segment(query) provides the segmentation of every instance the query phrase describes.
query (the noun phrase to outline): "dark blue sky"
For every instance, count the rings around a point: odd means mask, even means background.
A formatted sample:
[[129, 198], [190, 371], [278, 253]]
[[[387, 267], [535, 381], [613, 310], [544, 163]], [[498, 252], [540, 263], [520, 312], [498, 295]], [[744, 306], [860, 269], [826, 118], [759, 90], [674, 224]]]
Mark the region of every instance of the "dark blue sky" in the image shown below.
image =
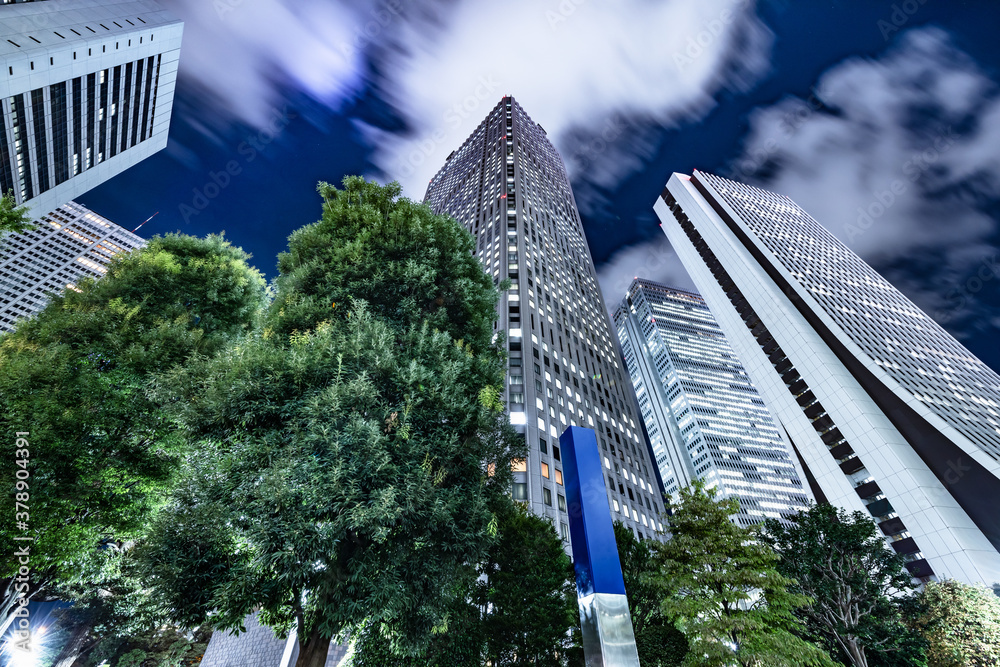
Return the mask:
[[[1000, 57], [1000, 5], [994, 2], [840, 0], [728, 2], [697, 18], [678, 8], [677, 19], [638, 0], [612, 2], [621, 11], [650, 12], [608, 27], [589, 2], [543, 2], [521, 39], [550, 36], [560, 56], [560, 79], [547, 81], [544, 61], [495, 74], [486, 55], [469, 53], [470, 65], [451, 63], [462, 50], [535, 49], [487, 29], [475, 40], [463, 26], [479, 25], [468, 0], [426, 2], [356, 6], [312, 0], [290, 9], [291, 0], [248, 0], [233, 4], [233, 14], [208, 12], [192, 0], [169, 2], [187, 24], [169, 148], [82, 197], [78, 201], [129, 229], [160, 211], [139, 233], [145, 236], [174, 231], [200, 235], [220, 231], [253, 255], [256, 266], [270, 278], [290, 232], [320, 216], [317, 180], [338, 183], [347, 173], [401, 179], [410, 197], [422, 197], [419, 185], [505, 92], [513, 94], [549, 133], [569, 163], [592, 253], [609, 301], [617, 299], [627, 273], [684, 284], [684, 273], [664, 245], [650, 206], [671, 172], [704, 169], [769, 187], [792, 197], [949, 329], [992, 368], [1000, 370], [1000, 266], [992, 273], [1000, 236], [1000, 130], [996, 83]], [[330, 36], [328, 50], [311, 45], [293, 58], [246, 26], [269, 12], [282, 12], [267, 29], [296, 40], [297, 23], [347, 16], [348, 32]], [[469, 113], [468, 124], [452, 127], [447, 109], [477, 88], [461, 83], [452, 97], [440, 72], [455, 72], [456, 81], [477, 66], [502, 84]], [[848, 226], [893, 179], [905, 179], [907, 194], [862, 235], [852, 235]], [[615, 40], [656, 62], [628, 58], [601, 70], [585, 61], [596, 40]], [[403, 160], [438, 123], [450, 131], [444, 146], [428, 148], [418, 167]], [[957, 138], [909, 179], [906, 161], [926, 150], [944, 133]], [[242, 77], [258, 76], [267, 92], [255, 98]], [[409, 33], [421, 29], [446, 46], [426, 45]], [[259, 54], [259, 67], [247, 72], [245, 53]], [[689, 51], [687, 37], [702, 40], [704, 53]], [[559, 100], [579, 97], [600, 103], [561, 105]], [[590, 70], [573, 77], [574, 58]], [[660, 78], [657, 63], [677, 76]], [[689, 20], [687, 34], [671, 27]], [[688, 70], [682, 57], [696, 53]], [[336, 65], [337, 52], [350, 58]]]

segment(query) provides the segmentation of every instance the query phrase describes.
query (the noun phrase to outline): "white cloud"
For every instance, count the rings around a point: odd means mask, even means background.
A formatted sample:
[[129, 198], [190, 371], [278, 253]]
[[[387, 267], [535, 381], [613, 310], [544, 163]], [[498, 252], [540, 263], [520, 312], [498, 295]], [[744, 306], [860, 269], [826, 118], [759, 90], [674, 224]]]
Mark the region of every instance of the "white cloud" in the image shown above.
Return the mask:
[[421, 19], [415, 10], [380, 64], [387, 82], [380, 91], [405, 117], [413, 131], [404, 138], [375, 130], [371, 138], [377, 149], [375, 161], [389, 177], [400, 180], [408, 196], [422, 198], [427, 181], [503, 96], [511, 93], [532, 117], [544, 127], [572, 169], [576, 164], [575, 187], [611, 187], [644, 164], [648, 156], [640, 150], [648, 137], [643, 129], [703, 115], [714, 104], [712, 95], [722, 87], [745, 88], [765, 71], [772, 33], [754, 16], [752, 2], [737, 0], [672, 1], [622, 0], [589, 3], [584, 0], [512, 0], [501, 5], [464, 0], [440, 4], [447, 12], [430, 12]]
[[598, 273], [599, 284], [609, 313], [613, 313], [633, 281], [637, 277], [657, 282], [671, 287], [697, 292], [696, 288], [663, 234], [659, 234], [654, 240], [621, 249], [599, 268]]
[[928, 313], [940, 319], [982, 319], [974, 299], [965, 299], [960, 310], [948, 305], [960, 303], [949, 291], [967, 278], [993, 251], [988, 240], [999, 231], [997, 222], [984, 211], [986, 203], [1000, 201], [1000, 102], [996, 87], [969, 56], [957, 49], [941, 29], [915, 29], [901, 36], [895, 47], [878, 60], [849, 59], [822, 75], [812, 102], [792, 98], [754, 113], [743, 157], [735, 163], [733, 177], [788, 195], [867, 261], [873, 264]]
[[282, 87], [291, 86], [333, 106], [359, 87], [359, 55], [353, 45], [358, 27], [374, 17], [369, 3], [332, 2], [319, 0], [164, 0], [164, 4], [186, 23], [180, 62], [180, 80], [197, 83], [202, 95], [216, 104], [224, 114], [222, 122], [238, 121], [262, 128], [270, 119], [274, 109], [282, 107]]

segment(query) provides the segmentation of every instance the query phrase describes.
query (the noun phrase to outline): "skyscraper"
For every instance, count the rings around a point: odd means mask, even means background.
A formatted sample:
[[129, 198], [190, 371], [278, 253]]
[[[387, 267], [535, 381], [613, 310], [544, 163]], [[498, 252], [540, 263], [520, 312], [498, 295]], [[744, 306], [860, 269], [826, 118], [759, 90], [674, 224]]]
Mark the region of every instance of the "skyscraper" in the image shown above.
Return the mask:
[[662, 504], [655, 469], [636, 420], [630, 386], [625, 378], [564, 164], [544, 132], [511, 97], [504, 97], [432, 179], [424, 199], [437, 214], [449, 214], [466, 226], [476, 239], [478, 258], [497, 284], [509, 278], [512, 284], [499, 303], [499, 327], [506, 334], [509, 356], [506, 396], [511, 422], [525, 436], [529, 450], [528, 459], [515, 465], [514, 498], [528, 502], [536, 513], [551, 518], [566, 541], [569, 537], [558, 435], [570, 424], [595, 429], [599, 440], [607, 480], [592, 480], [593, 486], [605, 489], [614, 517], [647, 538], [660, 529], [658, 517]]
[[13, 190], [16, 202], [30, 206], [33, 216], [52, 211], [166, 146], [183, 25], [153, 0], [46, 0], [0, 4], [0, 192]]
[[912, 574], [993, 583], [1000, 580], [1000, 376], [991, 370], [789, 198], [698, 171], [693, 176], [674, 174], [654, 206], [663, 229], [779, 423], [803, 459], [817, 499], [872, 515], [896, 552], [906, 555]]
[[782, 435], [701, 296], [636, 278], [614, 315], [626, 367], [631, 377], [666, 493], [676, 496], [679, 488], [699, 478], [719, 490], [721, 496], [739, 499], [740, 510], [733, 520], [744, 528], [770, 518], [782, 519], [807, 507], [809, 499]]
[[38, 219], [35, 230], [7, 235], [0, 240], [0, 332], [12, 330], [17, 319], [30, 316], [41, 310], [48, 301], [49, 294], [60, 294], [66, 289], [77, 289], [75, 283], [84, 277], [100, 278], [107, 271], [106, 267], [115, 256], [144, 246], [145, 240], [73, 201]]

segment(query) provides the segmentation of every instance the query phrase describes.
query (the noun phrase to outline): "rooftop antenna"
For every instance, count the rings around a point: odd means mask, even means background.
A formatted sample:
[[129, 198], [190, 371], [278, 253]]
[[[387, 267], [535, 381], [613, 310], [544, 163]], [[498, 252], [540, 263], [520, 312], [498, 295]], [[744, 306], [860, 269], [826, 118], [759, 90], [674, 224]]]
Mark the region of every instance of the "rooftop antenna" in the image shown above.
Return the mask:
[[155, 213], [139, 225], [134, 229], [133, 228], [132, 233], [134, 233], [145, 224], [151, 220], [157, 215], [158, 215], [159, 211]]

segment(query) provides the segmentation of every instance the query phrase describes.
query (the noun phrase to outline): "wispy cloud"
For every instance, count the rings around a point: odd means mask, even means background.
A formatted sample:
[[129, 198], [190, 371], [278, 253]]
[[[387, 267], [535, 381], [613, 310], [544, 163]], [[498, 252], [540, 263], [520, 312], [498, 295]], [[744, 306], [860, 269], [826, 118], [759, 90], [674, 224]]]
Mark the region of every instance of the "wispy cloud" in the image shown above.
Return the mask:
[[[186, 22], [180, 66], [180, 80], [196, 86], [201, 96], [217, 109], [216, 122], [223, 124], [236, 121], [262, 128], [269, 121], [273, 108], [281, 106], [283, 91], [291, 88], [334, 106], [360, 87], [361, 53], [351, 47], [357, 36], [355, 29], [363, 26], [375, 3], [313, 0], [163, 0], [165, 5]], [[216, 128], [204, 128], [210, 134]]]
[[[753, 112], [741, 153], [733, 159], [726, 176], [788, 195], [931, 315], [960, 337], [997, 326], [998, 320], [984, 297], [986, 290], [1000, 291], [1000, 268], [997, 245], [1000, 225], [994, 214], [1000, 207], [1000, 157], [994, 148], [1000, 144], [1000, 91], [970, 56], [958, 49], [943, 30], [923, 27], [902, 34], [879, 59], [851, 58], [824, 72], [807, 99], [791, 97]], [[601, 267], [602, 284], [614, 284], [612, 295], [620, 290], [624, 259], [643, 258], [663, 247], [659, 238], [619, 253], [609, 265]], [[660, 270], [668, 275], [683, 270], [675, 256], [665, 259], [674, 266]], [[633, 272], [642, 276], [641, 265]]]
[[[407, 195], [420, 198], [430, 177], [503, 95], [511, 93], [546, 130], [566, 159], [582, 210], [593, 210], [605, 204], [603, 193], [646, 164], [656, 148], [657, 129], [700, 117], [714, 106], [714, 95], [722, 88], [747, 89], [767, 71], [772, 34], [754, 14], [754, 0], [720, 0], [653, 2], [646, 0], [513, 0], [501, 6], [473, 0], [163, 0], [186, 24], [180, 79], [200, 92], [198, 104], [212, 104], [211, 124], [194, 129], [217, 141], [233, 121], [262, 128], [286, 95], [303, 93], [336, 110], [347, 99], [366, 91], [389, 105], [403, 122], [380, 128], [358, 120], [358, 128], [369, 138], [381, 176], [401, 180]], [[192, 112], [185, 120], [194, 125], [205, 114]]]
[[619, 0], [598, 3], [581, 0], [516, 0], [500, 5], [467, 0], [456, 2], [418, 3], [421, 11], [408, 6], [409, 20], [379, 59], [380, 93], [406, 120], [411, 131], [405, 136], [370, 127], [376, 163], [388, 177], [400, 180], [409, 196], [421, 197], [429, 179], [504, 94], [513, 94], [527, 111], [548, 133], [575, 173], [574, 183], [583, 208], [592, 197], [583, 190], [612, 187], [649, 159], [641, 150], [649, 128], [703, 115], [714, 104], [713, 95], [724, 86], [746, 88], [766, 70], [772, 34], [753, 14], [753, 3], [742, 0], [706, 0], [698, 3]]
[[987, 210], [1000, 202], [1000, 158], [994, 149], [1000, 142], [1000, 91], [973, 60], [955, 46], [944, 31], [928, 27], [904, 33], [880, 60], [850, 59], [829, 70], [817, 83], [815, 111], [800, 113], [805, 102], [793, 98], [754, 113], [744, 152], [758, 168], [748, 172], [736, 161], [736, 176], [791, 197], [862, 257], [874, 265], [933, 317], [951, 323], [958, 331], [988, 323], [990, 318], [975, 298], [959, 298], [955, 292], [997, 251], [993, 247], [1000, 224]]
[[692, 281], [664, 235], [659, 235], [653, 241], [626, 247], [620, 250], [601, 266], [597, 276], [608, 313], [613, 313], [634, 279], [641, 278], [654, 281], [671, 287], [693, 291], [697, 291]]

